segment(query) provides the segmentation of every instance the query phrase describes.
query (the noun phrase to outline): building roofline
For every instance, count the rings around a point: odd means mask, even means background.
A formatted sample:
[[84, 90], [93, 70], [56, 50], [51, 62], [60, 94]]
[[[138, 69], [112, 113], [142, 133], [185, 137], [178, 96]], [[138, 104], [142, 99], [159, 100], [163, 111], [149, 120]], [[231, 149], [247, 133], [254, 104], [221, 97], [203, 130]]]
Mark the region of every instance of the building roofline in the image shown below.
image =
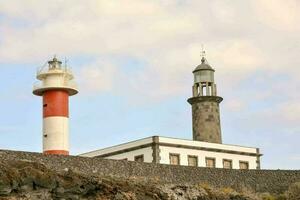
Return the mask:
[[[192, 141], [204, 143], [210, 143], [212, 142], [207, 142], [201, 141], [191, 140], [184, 138], [178, 138], [166, 136], [159, 136], [157, 137], [164, 138], [175, 139], [188, 141]], [[218, 144], [228, 146], [233, 146], [237, 147], [250, 148], [257, 149], [257, 147], [247, 146], [246, 146], [231, 144], [215, 143], [212, 144]]]
[[[190, 141], [197, 142], [199, 145], [200, 143], [205, 144], [214, 144], [226, 146], [231, 146], [245, 148], [258, 149], [260, 148], [245, 146], [238, 145], [224, 144], [214, 143], [198, 141], [186, 139], [181, 139], [172, 137], [168, 137], [162, 136], [155, 135], [151, 136], [135, 140], [128, 142], [122, 143], [120, 144], [107, 147], [95, 150], [80, 154], [79, 155], [79, 156], [83, 156], [87, 154], [95, 153], [101, 151], [107, 150], [111, 148], [114, 148], [124, 146], [124, 145], [133, 143], [152, 138], [152, 140], [143, 144], [137, 146], [143, 146], [157, 142], [154, 139], [154, 137], [170, 139], [181, 140], [187, 141], [192, 142]], [[160, 141], [157, 143], [162, 145], [165, 143]], [[129, 149], [133, 147], [126, 147], [128, 148], [123, 148], [125, 149]], [[260, 156], [263, 154], [259, 154]]]
[[[121, 146], [132, 143], [137, 142], [143, 140], [149, 139], [155, 137], [153, 136], [148, 136], [150, 137], [146, 137], [144, 138], [138, 139], [131, 141], [115, 145], [106, 147], [99, 149], [94, 150], [87, 152], [79, 154], [79, 156], [82, 155], [96, 152], [102, 150], [100, 151], [107, 149], [116, 147]], [[151, 143], [153, 142], [148, 142]], [[159, 135], [158, 137], [160, 137]]]

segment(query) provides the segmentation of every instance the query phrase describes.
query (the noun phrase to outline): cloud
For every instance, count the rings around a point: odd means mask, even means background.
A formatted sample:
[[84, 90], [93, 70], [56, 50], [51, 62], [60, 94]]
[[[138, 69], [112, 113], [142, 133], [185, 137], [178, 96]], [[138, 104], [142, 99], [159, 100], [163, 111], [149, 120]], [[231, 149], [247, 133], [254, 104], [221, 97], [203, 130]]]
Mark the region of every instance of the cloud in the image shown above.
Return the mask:
[[247, 103], [243, 101], [238, 99], [232, 99], [234, 100], [230, 100], [226, 101], [224, 107], [230, 111], [233, 112], [238, 112], [242, 111], [245, 107], [245, 103]]
[[[239, 126], [244, 130], [248, 129], [254, 131], [252, 132], [257, 132], [273, 135], [281, 139], [286, 137], [288, 141], [296, 135], [300, 135], [300, 127], [299, 122], [300, 118], [298, 114], [300, 111], [300, 107], [297, 102], [293, 102], [288, 101], [283, 103], [279, 103], [272, 105], [253, 110], [249, 109], [241, 113], [242, 116], [239, 120]], [[259, 108], [259, 103], [256, 103]], [[270, 102], [266, 102], [268, 103], [273, 104]]]
[[230, 4], [228, 1], [212, 1], [212, 8], [213, 16], [215, 16], [217, 20], [218, 20], [223, 23], [227, 24], [231, 24], [234, 23], [235, 19], [236, 11], [235, 7], [231, 5]]
[[[282, 122], [283, 121], [287, 123], [286, 126], [286, 127], [293, 126], [295, 127], [296, 126], [300, 129], [300, 123], [299, 125], [300, 117], [299, 115], [300, 111], [300, 105], [298, 101], [294, 102], [289, 101], [281, 104], [278, 109], [277, 117], [278, 123]], [[300, 135], [300, 130], [299, 133]]]
[[278, 0], [262, 0], [258, 1], [253, 1], [255, 10], [260, 20], [260, 21], [273, 28], [274, 29], [284, 31], [294, 31], [299, 30], [299, 28], [298, 23], [300, 19], [300, 15], [298, 11], [300, 7], [300, 5], [299, 1], [295, 0], [288, 0], [284, 1]]
[[114, 85], [114, 81], [116, 81], [116, 76], [117, 74], [116, 67], [110, 63], [103, 61], [98, 60], [88, 65], [84, 65], [80, 70], [79, 74], [78, 75], [78, 80], [81, 90], [84, 94], [96, 94], [100, 92], [105, 92], [110, 91], [112, 90]]
[[[201, 44], [205, 44], [207, 52], [207, 59], [216, 70], [216, 78], [220, 93], [232, 92], [232, 88], [238, 87], [241, 82], [261, 70], [270, 70], [269, 74], [282, 73], [280, 62], [284, 64], [283, 59], [276, 64], [271, 63], [274, 56], [280, 54], [272, 49], [280, 46], [273, 47], [276, 43], [276, 34], [273, 29], [261, 30], [258, 21], [275, 18], [283, 10], [292, 15], [277, 23], [285, 25], [293, 24], [298, 15], [293, 10], [299, 4], [290, 1], [284, 6], [278, 0], [273, 5], [266, 1], [234, 3], [230, 1], [191, 1], [187, 2], [177, 1], [152, 1], [130, 0], [120, 2], [104, 0], [100, 1], [57, 1], [21, 1], [13, 0], [8, 2], [0, 1], [0, 14], [6, 18], [0, 22], [0, 32], [3, 36], [0, 45], [0, 61], [7, 63], [37, 63], [55, 53], [59, 55], [79, 58], [83, 56], [93, 57], [93, 63], [75, 67], [80, 77], [79, 81], [82, 88], [95, 94], [102, 91], [118, 90], [118, 83], [113, 81], [117, 77], [127, 89], [126, 92], [118, 92], [134, 100], [140, 98], [158, 100], [191, 93], [190, 89], [193, 81], [192, 71], [200, 62], [200, 56]], [[124, 70], [121, 62], [115, 64], [114, 57], [129, 57], [133, 60], [141, 60], [144, 64], [138, 71], [129, 73]], [[260, 35], [268, 33], [268, 40], [261, 42]], [[105, 58], [105, 63], [98, 62], [98, 57]], [[258, 15], [259, 19], [245, 15], [247, 14]], [[263, 22], [270, 25], [268, 20]], [[254, 10], [249, 9], [251, 4]], [[300, 49], [296, 45], [295, 49]]]
[[[31, 1], [27, 4], [19, 1], [13, 1], [9, 3], [2, 2], [2, 13], [11, 19], [23, 21], [27, 26], [16, 27], [3, 22], [3, 34], [7, 37], [4, 37], [0, 49], [0, 58], [4, 60], [18, 62], [31, 61], [45, 54], [55, 52], [59, 54], [69, 55], [114, 53], [133, 54], [156, 46], [177, 38], [182, 34], [186, 34], [196, 31], [192, 28], [198, 26], [190, 15], [183, 16], [168, 10], [168, 9], [157, 3], [145, 1], [131, 1], [119, 3], [108, 1], [88, 1], [84, 4], [76, 3], [72, 1], [57, 1], [55, 6], [45, 6], [45, 2]], [[51, 5], [56, 3], [49, 1]]]
[[253, 70], [257, 69], [257, 66], [259, 66], [263, 65], [264, 61], [262, 54], [260, 50], [252, 41], [246, 40], [240, 40], [234, 39], [236, 40], [225, 42], [227, 43], [220, 43], [214, 51], [215, 55], [213, 55], [213, 57], [215, 56], [218, 60], [223, 62], [223, 66], [227, 66], [231, 70], [237, 71], [241, 71], [246, 73]]

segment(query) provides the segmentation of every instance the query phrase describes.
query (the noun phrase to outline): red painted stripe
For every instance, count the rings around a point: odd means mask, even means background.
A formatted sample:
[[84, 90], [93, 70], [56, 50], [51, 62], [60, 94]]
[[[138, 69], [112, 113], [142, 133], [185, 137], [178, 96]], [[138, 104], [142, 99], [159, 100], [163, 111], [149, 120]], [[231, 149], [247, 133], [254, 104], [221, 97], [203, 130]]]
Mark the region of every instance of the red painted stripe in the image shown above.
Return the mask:
[[57, 90], [50, 90], [43, 93], [43, 117], [58, 116], [62, 116], [67, 117], [69, 116], [69, 112], [68, 103], [69, 95], [67, 91]]
[[48, 154], [63, 155], [69, 155], [69, 151], [61, 150], [48, 150], [43, 152], [44, 154]]

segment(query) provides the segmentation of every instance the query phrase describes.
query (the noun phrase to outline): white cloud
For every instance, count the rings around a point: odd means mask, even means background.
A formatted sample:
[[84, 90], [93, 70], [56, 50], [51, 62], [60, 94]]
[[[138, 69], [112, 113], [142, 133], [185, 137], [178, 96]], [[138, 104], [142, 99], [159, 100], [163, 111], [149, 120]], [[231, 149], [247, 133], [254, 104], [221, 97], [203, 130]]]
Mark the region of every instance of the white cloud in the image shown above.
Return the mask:
[[299, 30], [299, 28], [298, 24], [300, 20], [300, 15], [299, 13], [300, 5], [299, 1], [295, 0], [262, 0], [258, 1], [253, 1], [255, 10], [258, 15], [257, 15], [262, 22], [275, 29], [285, 31], [294, 31]]
[[231, 2], [229, 2], [224, 0], [222, 1], [212, 1], [212, 10], [213, 14], [216, 18], [218, 20], [223, 23], [228, 24], [234, 23], [235, 20], [236, 10], [234, 6], [232, 6]]
[[[298, 124], [299, 129], [300, 127], [300, 123], [299, 125], [300, 117], [299, 115], [300, 111], [300, 105], [298, 101], [297, 102], [293, 102], [289, 101], [282, 104], [280, 104], [278, 111], [277, 119], [279, 122], [284, 121], [287, 123], [287, 127], [290, 125], [294, 125]], [[300, 131], [299, 132], [300, 134]]]
[[[54, 54], [70, 56], [93, 56], [96, 61], [98, 56], [107, 57], [103, 66], [97, 61], [93, 64], [84, 66], [81, 71], [80, 86], [89, 91], [105, 91], [118, 89], [118, 85], [112, 80], [117, 76], [122, 80], [128, 89], [124, 95], [143, 97], [150, 99], [162, 99], [189, 92], [193, 79], [192, 71], [200, 62], [199, 54], [202, 42], [206, 46], [208, 60], [217, 71], [217, 83], [223, 90], [238, 86], [239, 82], [262, 69], [278, 70], [270, 73], [281, 73], [280, 64], [273, 65], [271, 57], [276, 55], [270, 47], [264, 47], [260, 40], [260, 31], [251, 36], [251, 29], [255, 28], [259, 31], [259, 21], [270, 15], [272, 19], [283, 11], [291, 13], [290, 17], [284, 17], [282, 24], [293, 24], [298, 15], [293, 10], [297, 4], [290, 1], [282, 7], [279, 1], [271, 5], [264, 1], [255, 3], [255, 10], [261, 18], [257, 21], [256, 17], [243, 15], [245, 3], [233, 3], [229, 1], [192, 1], [186, 2], [178, 1], [144, 1], [140, 0], [112, 1], [107, 0], [73, 1], [23, 1], [13, 0], [11, 1], [0, 1], [0, 13], [8, 19], [0, 22], [2, 36], [0, 40], [0, 60], [9, 63], [40, 62], [41, 58]], [[143, 61], [146, 65], [130, 76], [122, 70], [122, 66], [117, 66], [119, 70], [116, 74], [113, 56], [124, 56]], [[276, 34], [271, 29], [269, 38]], [[277, 41], [275, 36], [271, 42]], [[262, 11], [256, 10], [261, 6]], [[270, 12], [263, 11], [270, 8]]]
[[113, 82], [116, 81], [116, 74], [117, 74], [115, 66], [114, 66], [110, 63], [105, 62], [101, 61], [96, 61], [96, 62], [86, 66], [83, 66], [81, 69], [77, 79], [78, 80], [80, 89], [82, 93], [96, 94], [100, 92], [110, 91], [112, 90], [114, 85]]
[[33, 25], [26, 27], [17, 27], [4, 23], [3, 30], [5, 36], [0, 47], [0, 58], [9, 61], [23, 62], [27, 60], [34, 60], [44, 54], [49, 54], [49, 52], [55, 52], [59, 54], [92, 54], [113, 53], [134, 54], [146, 50], [155, 48], [160, 45], [170, 41], [170, 39], [175, 40], [182, 34], [187, 34], [195, 31], [194, 28], [200, 26], [188, 15], [181, 15], [177, 13], [173, 13], [166, 8], [157, 3], [146, 1], [131, 1], [119, 3], [111, 1], [88, 1], [84, 4], [76, 3], [72, 1], [48, 1], [57, 5], [48, 7], [46, 2], [29, 1], [29, 4], [18, 1], [13, 1], [8, 3], [3, 2], [2, 12], [11, 18]]
[[235, 98], [236, 99], [227, 100], [224, 105], [224, 107], [230, 111], [231, 112], [238, 112], [242, 111], [245, 107], [246, 102], [243, 101], [243, 100]]
[[258, 66], [262, 66], [264, 62], [261, 51], [260, 50], [252, 41], [246, 40], [240, 40], [234, 39], [236, 40], [229, 41], [225, 43], [220, 43], [214, 51], [214, 55], [211, 57], [215, 57], [219, 60], [217, 61], [223, 62], [223, 66], [229, 67], [230, 70], [235, 70], [242, 71], [246, 73], [253, 70], [257, 69]]

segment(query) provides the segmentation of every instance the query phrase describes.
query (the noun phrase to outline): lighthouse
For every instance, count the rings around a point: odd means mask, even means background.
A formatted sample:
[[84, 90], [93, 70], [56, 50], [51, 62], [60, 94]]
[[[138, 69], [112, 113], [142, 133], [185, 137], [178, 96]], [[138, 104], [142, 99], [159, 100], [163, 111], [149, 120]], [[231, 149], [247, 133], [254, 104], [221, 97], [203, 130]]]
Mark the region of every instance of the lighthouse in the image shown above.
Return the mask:
[[222, 102], [223, 98], [217, 95], [217, 86], [214, 80], [214, 74], [215, 70], [209, 65], [205, 57], [205, 51], [203, 51], [202, 54], [201, 64], [197, 66], [193, 72], [194, 76], [193, 93], [193, 97], [189, 98], [188, 101], [192, 107], [193, 138], [193, 140], [214, 143], [222, 143], [221, 131], [220, 120], [220, 111], [219, 104]]
[[69, 97], [78, 93], [77, 87], [74, 81], [74, 77], [70, 69], [66, 65], [62, 67], [62, 62], [60, 61], [54, 56], [52, 60], [48, 61], [48, 65], [45, 66], [38, 70], [36, 77], [39, 81], [38, 83], [34, 85], [33, 94], [38, 96], [42, 96], [43, 100], [43, 154], [52, 154], [69, 155]]

